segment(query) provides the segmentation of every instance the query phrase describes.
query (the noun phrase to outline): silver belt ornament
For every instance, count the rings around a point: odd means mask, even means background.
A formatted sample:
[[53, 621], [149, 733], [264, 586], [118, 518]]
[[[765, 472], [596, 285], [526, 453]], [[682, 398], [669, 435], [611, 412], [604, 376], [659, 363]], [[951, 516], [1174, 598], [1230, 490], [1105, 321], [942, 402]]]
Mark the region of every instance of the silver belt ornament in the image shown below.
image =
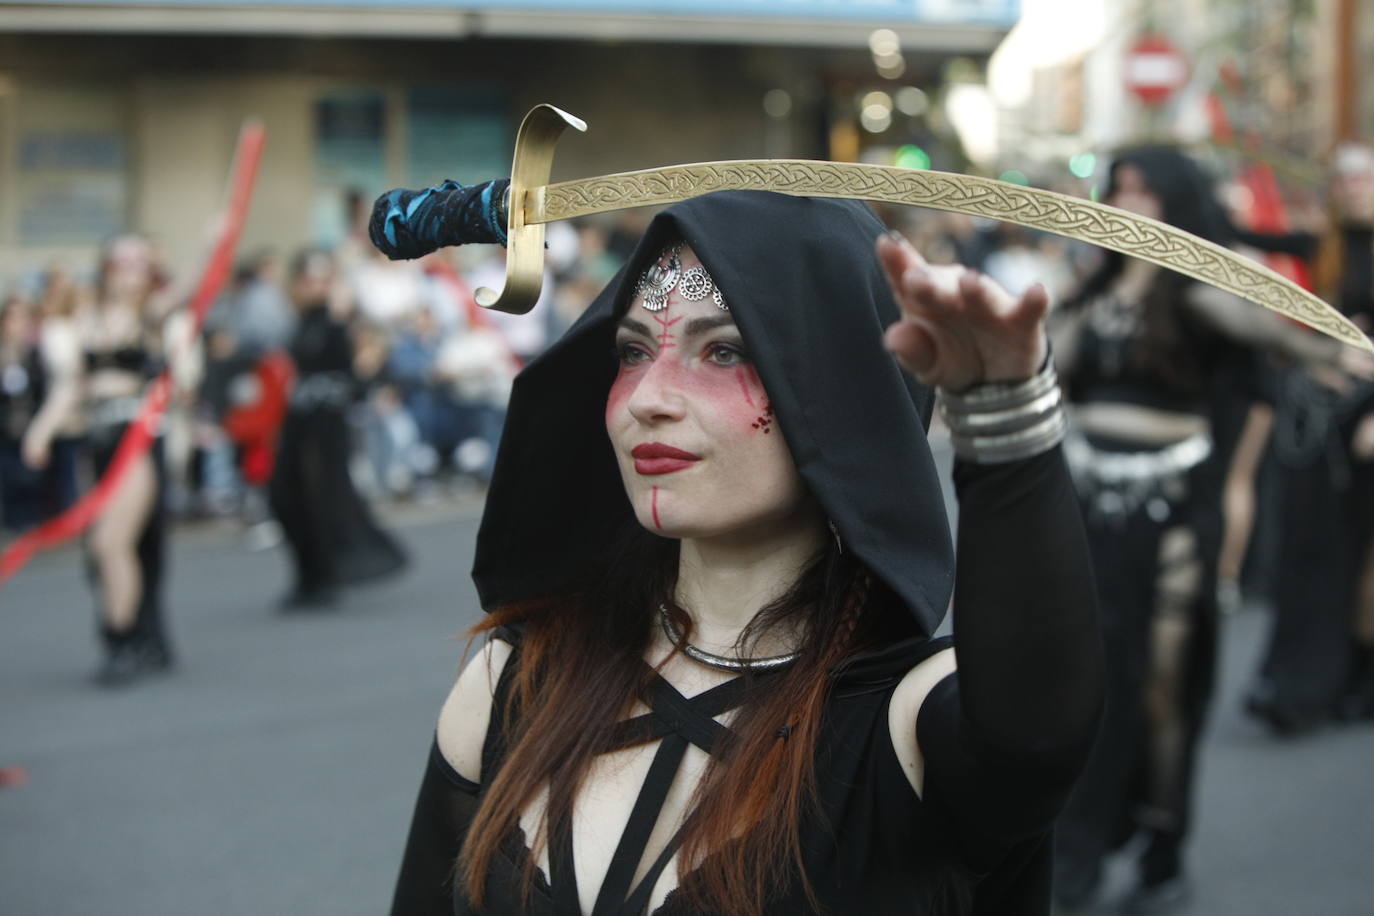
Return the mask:
[[1213, 446], [1211, 436], [1199, 432], [1171, 445], [1159, 449], [1128, 452], [1117, 452], [1095, 448], [1078, 430], [1070, 430], [1063, 443], [1063, 448], [1077, 491], [1086, 504], [1089, 514], [1095, 518], [1123, 520], [1143, 507], [1153, 521], [1162, 524], [1172, 516], [1174, 508], [1188, 496], [1188, 473], [1211, 457]]
[[133, 422], [139, 415], [142, 405], [141, 397], [127, 396], [102, 399], [92, 403], [88, 413], [90, 425], [94, 427], [113, 427]]
[[289, 402], [290, 410], [308, 410], [324, 407], [346, 408], [352, 401], [353, 391], [353, 381], [345, 372], [327, 372], [309, 375], [300, 380], [291, 393]]

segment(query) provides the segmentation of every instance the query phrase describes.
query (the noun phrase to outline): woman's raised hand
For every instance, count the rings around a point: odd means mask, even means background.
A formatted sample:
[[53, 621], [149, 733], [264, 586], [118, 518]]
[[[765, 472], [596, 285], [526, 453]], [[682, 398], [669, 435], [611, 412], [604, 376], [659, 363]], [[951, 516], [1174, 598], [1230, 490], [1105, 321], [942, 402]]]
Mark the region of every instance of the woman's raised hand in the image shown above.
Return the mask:
[[1048, 292], [1038, 283], [1017, 299], [989, 278], [962, 266], [931, 266], [904, 237], [882, 236], [877, 241], [877, 254], [903, 316], [886, 330], [884, 343], [904, 367], [924, 383], [956, 392], [984, 382], [1018, 382], [1033, 376], [1043, 364], [1047, 346], [1042, 323], [1049, 306]]

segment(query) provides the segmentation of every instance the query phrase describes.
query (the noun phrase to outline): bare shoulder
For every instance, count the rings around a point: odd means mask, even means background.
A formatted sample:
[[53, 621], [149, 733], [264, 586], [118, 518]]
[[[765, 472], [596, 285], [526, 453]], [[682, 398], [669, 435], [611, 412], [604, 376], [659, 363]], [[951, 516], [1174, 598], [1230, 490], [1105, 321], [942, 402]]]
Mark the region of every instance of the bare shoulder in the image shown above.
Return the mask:
[[910, 670], [896, 687], [889, 706], [889, 730], [895, 753], [902, 768], [918, 797], [922, 795], [924, 778], [924, 756], [919, 745], [916, 728], [917, 718], [926, 699], [937, 684], [956, 670], [955, 654], [952, 647], [934, 654]]
[[495, 687], [512, 652], [510, 644], [498, 639], [491, 639], [468, 663], [457, 679], [440, 712], [437, 730], [438, 746], [449, 763], [462, 777], [480, 783], [482, 750], [490, 718]]

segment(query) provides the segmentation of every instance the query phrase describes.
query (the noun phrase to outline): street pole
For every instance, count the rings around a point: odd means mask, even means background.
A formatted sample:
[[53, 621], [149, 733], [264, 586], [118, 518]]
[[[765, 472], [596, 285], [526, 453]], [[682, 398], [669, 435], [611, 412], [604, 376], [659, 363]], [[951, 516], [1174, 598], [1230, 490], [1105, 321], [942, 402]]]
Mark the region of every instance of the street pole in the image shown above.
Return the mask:
[[1358, 132], [1358, 83], [1356, 71], [1356, 54], [1358, 21], [1357, 10], [1357, 0], [1336, 0], [1336, 10], [1334, 35], [1335, 51], [1334, 58], [1335, 106], [1334, 141], [1341, 142], [1356, 139]]

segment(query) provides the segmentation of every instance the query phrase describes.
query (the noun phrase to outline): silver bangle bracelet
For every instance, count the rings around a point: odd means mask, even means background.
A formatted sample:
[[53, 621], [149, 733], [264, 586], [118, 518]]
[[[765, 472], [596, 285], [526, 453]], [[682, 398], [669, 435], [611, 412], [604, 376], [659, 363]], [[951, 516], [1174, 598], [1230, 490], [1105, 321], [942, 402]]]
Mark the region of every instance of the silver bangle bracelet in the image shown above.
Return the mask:
[[1058, 386], [1057, 374], [1051, 361], [1047, 358], [1045, 364], [1034, 376], [1021, 382], [1013, 383], [996, 382], [977, 385], [958, 393], [941, 390], [942, 400], [949, 410], [962, 414], [1005, 410], [1022, 406], [1043, 396]]
[[1061, 405], [1061, 392], [1057, 386], [1039, 397], [1023, 405], [999, 410], [960, 412], [945, 406], [942, 412], [944, 418], [952, 433], [959, 436], [990, 435], [1017, 430], [1025, 426], [1029, 418], [1048, 414]]
[[1067, 430], [1067, 420], [1061, 409], [1057, 410], [1032, 426], [1010, 433], [994, 436], [972, 437], [952, 437], [952, 443], [956, 454], [962, 459], [979, 464], [991, 464], [1015, 461], [1035, 456], [1051, 449], [1062, 441]]
[[1062, 441], [1067, 430], [1067, 422], [1062, 405], [1062, 398], [1053, 364], [1047, 361], [1045, 367], [1031, 379], [1015, 384], [997, 383], [978, 386], [956, 395], [941, 391], [941, 414], [950, 430], [952, 444], [958, 458], [980, 464], [1004, 463], [1031, 457], [1049, 450]]

